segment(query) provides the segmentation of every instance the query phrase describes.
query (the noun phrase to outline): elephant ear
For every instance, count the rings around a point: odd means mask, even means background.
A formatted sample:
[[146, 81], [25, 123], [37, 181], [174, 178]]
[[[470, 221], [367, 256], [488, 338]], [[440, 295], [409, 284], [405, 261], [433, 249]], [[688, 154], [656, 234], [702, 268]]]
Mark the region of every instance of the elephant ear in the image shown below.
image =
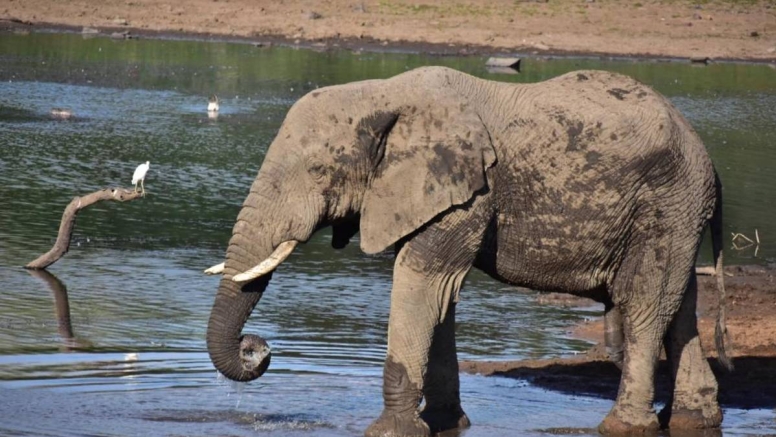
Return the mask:
[[386, 124], [390, 132], [383, 132], [377, 142], [376, 166], [362, 204], [360, 230], [362, 251], [371, 254], [379, 252], [418, 229], [449, 208], [466, 203], [479, 191], [487, 187], [486, 170], [496, 163], [496, 154], [485, 126], [475, 111], [458, 101], [452, 104], [442, 101], [434, 101], [424, 108], [405, 108], [393, 122]]

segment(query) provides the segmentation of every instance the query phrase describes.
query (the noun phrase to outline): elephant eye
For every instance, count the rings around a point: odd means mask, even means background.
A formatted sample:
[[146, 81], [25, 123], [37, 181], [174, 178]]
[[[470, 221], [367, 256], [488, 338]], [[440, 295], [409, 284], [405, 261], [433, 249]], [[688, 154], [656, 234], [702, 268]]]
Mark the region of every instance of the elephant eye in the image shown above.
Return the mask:
[[323, 180], [326, 176], [326, 166], [319, 162], [313, 162], [308, 166], [308, 170], [311, 176], [317, 181]]

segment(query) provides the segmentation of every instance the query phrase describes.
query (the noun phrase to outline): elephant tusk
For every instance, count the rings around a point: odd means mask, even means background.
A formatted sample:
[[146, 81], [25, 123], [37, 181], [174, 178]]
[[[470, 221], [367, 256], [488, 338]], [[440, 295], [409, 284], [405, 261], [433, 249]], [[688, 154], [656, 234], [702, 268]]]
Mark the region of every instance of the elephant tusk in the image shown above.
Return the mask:
[[209, 275], [213, 275], [222, 274], [224, 270], [225, 264], [226, 263], [221, 263], [216, 265], [215, 265], [205, 270], [204, 271], [205, 274]]
[[268, 258], [264, 260], [254, 267], [242, 273], [233, 276], [232, 280], [235, 282], [246, 282], [262, 276], [272, 271], [289, 256], [297, 245], [299, 241], [292, 240], [281, 243]]

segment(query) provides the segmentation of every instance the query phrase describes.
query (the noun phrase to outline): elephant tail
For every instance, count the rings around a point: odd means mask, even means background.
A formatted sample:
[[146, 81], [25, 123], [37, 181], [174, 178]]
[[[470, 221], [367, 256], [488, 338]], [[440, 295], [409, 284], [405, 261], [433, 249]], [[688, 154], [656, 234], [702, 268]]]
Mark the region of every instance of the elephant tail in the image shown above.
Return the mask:
[[729, 346], [730, 341], [727, 334], [726, 319], [726, 294], [724, 284], [723, 257], [722, 202], [722, 188], [720, 178], [715, 174], [715, 185], [716, 197], [714, 210], [710, 222], [712, 244], [715, 269], [716, 285], [719, 299], [715, 333], [715, 341], [719, 362], [729, 371], [733, 371], [733, 364], [726, 351], [726, 342]]

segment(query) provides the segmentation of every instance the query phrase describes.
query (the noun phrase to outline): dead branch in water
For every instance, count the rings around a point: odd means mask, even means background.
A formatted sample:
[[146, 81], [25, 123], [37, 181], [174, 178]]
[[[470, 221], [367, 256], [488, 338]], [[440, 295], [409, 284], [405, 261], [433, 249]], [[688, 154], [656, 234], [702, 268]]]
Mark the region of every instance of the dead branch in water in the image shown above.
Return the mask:
[[134, 200], [143, 197], [142, 193], [133, 190], [121, 188], [106, 188], [80, 197], [76, 197], [69, 203], [65, 209], [61, 220], [57, 239], [53, 247], [47, 252], [25, 266], [28, 269], [44, 269], [59, 260], [69, 250], [70, 242], [75, 223], [76, 216], [80, 210], [99, 202], [108, 200], [122, 202]]
[[732, 241], [735, 242], [738, 238], [745, 240], [745, 241], [750, 243], [754, 243], [754, 241], [749, 238], [745, 235], [741, 233], [731, 233], [732, 235]]
[[[732, 233], [732, 248], [738, 251], [742, 251], [751, 247], [755, 245], [754, 257], [758, 256], [760, 242], [759, 233], [757, 229], [755, 229], [755, 238], [756, 242], [752, 240], [745, 235], [741, 233]], [[745, 242], [739, 245], [739, 240], [743, 240]]]

